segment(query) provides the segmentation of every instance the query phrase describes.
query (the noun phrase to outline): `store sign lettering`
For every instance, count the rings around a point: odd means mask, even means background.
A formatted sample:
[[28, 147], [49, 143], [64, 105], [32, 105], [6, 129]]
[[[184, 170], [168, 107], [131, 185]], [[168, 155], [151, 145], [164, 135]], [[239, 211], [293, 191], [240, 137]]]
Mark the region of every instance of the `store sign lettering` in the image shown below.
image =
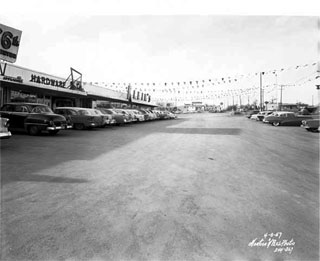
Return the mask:
[[33, 82], [41, 84], [54, 86], [57, 87], [61, 87], [65, 88], [65, 82], [56, 80], [55, 79], [51, 79], [47, 77], [40, 76], [33, 74], [31, 76], [30, 82]]
[[3, 79], [4, 80], [15, 82], [19, 83], [23, 83], [23, 79], [19, 76], [18, 77], [4, 76]]
[[13, 63], [16, 61], [22, 32], [21, 31], [2, 24], [0, 24], [0, 59], [4, 60], [5, 61]]

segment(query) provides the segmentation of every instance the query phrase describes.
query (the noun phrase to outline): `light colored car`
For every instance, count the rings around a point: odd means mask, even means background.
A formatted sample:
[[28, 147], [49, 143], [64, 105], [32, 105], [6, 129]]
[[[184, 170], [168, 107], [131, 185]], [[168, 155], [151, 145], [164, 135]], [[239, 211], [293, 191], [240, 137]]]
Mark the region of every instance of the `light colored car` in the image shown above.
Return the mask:
[[130, 115], [131, 117], [131, 121], [133, 122], [137, 122], [138, 120], [135, 114], [132, 110], [128, 109], [125, 109], [126, 113]]
[[9, 119], [0, 117], [0, 138], [3, 139], [7, 139], [11, 137], [11, 133], [8, 129], [9, 125]]
[[143, 116], [144, 116], [144, 120], [147, 121], [151, 120], [150, 117], [150, 116], [147, 112], [146, 110], [142, 109], [138, 109], [139, 113], [140, 111]]
[[267, 116], [272, 114], [274, 112], [272, 111], [261, 111], [263, 112], [259, 112], [257, 115], [257, 119], [255, 120], [259, 121], [263, 121], [263, 119]]
[[133, 113], [135, 118], [136, 118], [138, 122], [146, 121], [145, 120], [145, 118], [143, 114], [141, 114], [143, 113], [137, 110], [132, 110]]
[[174, 119], [178, 117], [173, 113], [168, 111], [167, 114], [169, 119]]
[[103, 113], [107, 114], [112, 116], [111, 124], [118, 125], [126, 123], [126, 120], [122, 114], [118, 112], [113, 109], [107, 108], [96, 108], [99, 110]]
[[258, 118], [258, 114], [253, 114], [252, 116], [251, 114], [250, 120], [253, 120], [258, 121], [259, 119]]

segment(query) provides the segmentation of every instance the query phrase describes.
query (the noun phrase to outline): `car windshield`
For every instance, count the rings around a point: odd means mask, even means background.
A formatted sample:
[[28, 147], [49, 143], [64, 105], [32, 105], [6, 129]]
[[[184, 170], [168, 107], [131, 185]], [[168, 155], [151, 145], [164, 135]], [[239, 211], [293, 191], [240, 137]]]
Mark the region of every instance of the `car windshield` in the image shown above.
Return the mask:
[[103, 115], [103, 113], [102, 112], [98, 110], [94, 110], [95, 113], [99, 115]]
[[53, 112], [48, 106], [40, 105], [41, 106], [37, 106], [32, 109], [31, 113], [53, 113]]

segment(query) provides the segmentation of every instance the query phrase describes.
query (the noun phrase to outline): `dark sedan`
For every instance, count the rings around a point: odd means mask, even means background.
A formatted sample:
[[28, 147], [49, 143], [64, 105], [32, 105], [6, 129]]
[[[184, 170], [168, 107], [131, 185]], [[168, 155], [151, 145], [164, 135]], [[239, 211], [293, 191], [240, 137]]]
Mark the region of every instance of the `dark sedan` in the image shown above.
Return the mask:
[[298, 116], [293, 112], [285, 112], [281, 111], [279, 112], [275, 112], [270, 115], [266, 117], [265, 117], [263, 121], [266, 123], [272, 124], [274, 126], [301, 126], [303, 120], [308, 119], [312, 119], [312, 117], [310, 116]]
[[53, 112], [47, 105], [34, 103], [7, 103], [2, 106], [0, 110], [1, 116], [10, 119], [10, 125], [9, 129], [12, 131], [26, 130], [30, 135], [38, 135], [43, 131], [47, 131], [48, 133], [53, 135], [58, 133], [60, 130], [65, 129], [72, 128], [72, 126], [68, 124], [66, 118], [63, 116], [55, 114]]

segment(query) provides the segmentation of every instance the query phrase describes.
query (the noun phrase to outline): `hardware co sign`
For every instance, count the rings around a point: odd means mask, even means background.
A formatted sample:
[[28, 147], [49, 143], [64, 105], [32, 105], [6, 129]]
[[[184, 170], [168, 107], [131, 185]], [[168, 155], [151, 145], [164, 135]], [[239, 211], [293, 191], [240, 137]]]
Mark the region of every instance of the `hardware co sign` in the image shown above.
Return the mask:
[[9, 62], [14, 63], [16, 60], [20, 43], [22, 31], [12, 28], [2, 24], [0, 24], [0, 59]]

